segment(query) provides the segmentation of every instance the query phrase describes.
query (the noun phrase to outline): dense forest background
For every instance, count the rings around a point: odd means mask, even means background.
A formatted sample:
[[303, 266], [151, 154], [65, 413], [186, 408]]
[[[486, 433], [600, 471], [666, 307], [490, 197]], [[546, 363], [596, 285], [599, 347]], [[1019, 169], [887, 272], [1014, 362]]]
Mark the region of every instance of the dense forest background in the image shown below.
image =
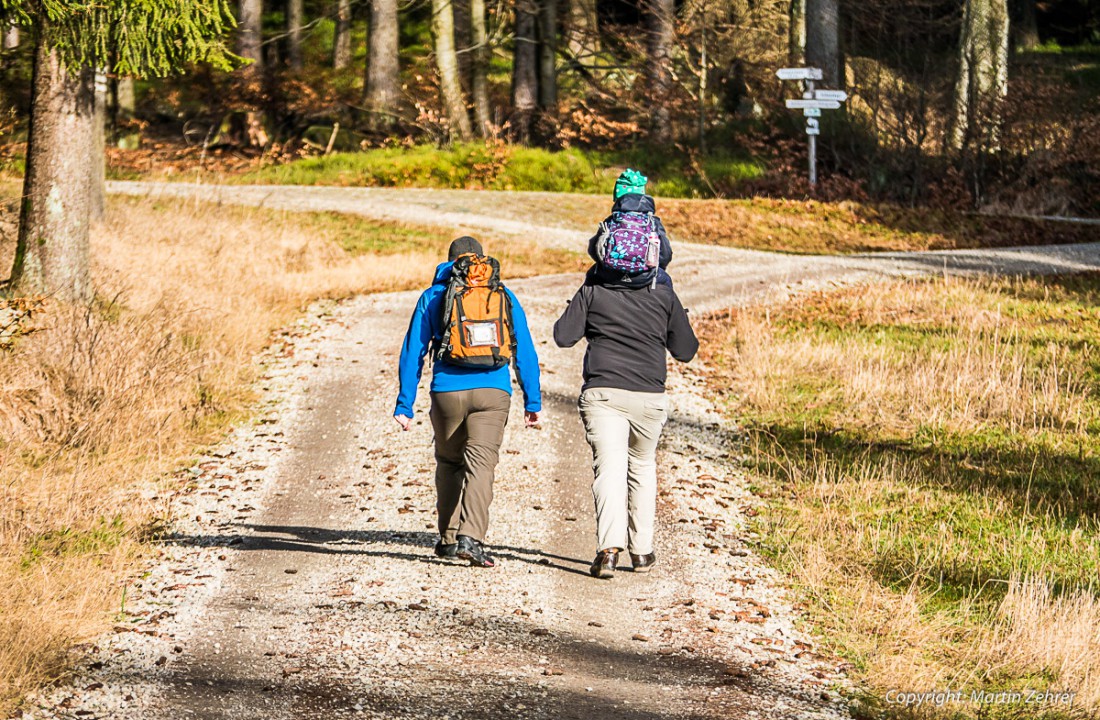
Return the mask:
[[[512, 163], [533, 162], [520, 189], [591, 189], [583, 182], [560, 185], [562, 157], [582, 167], [642, 164], [666, 195], [717, 197], [808, 195], [803, 117], [782, 105], [800, 89], [775, 77], [776, 68], [813, 62], [826, 70], [823, 86], [846, 89], [849, 101], [822, 119], [818, 197], [1033, 214], [1100, 215], [1100, 3], [1078, 0], [517, 0], [505, 3], [468, 0], [240, 0], [231, 46], [242, 60], [232, 72], [198, 64], [176, 78], [141, 80], [110, 73], [101, 84], [111, 170], [117, 177], [194, 168], [236, 172], [323, 155], [344, 165], [333, 181], [358, 184], [442, 184], [490, 188]], [[0, 77], [9, 165], [18, 166], [30, 102], [34, 30], [25, 27], [6, 32]], [[449, 160], [416, 146], [460, 148]], [[520, 146], [543, 148], [549, 153], [517, 155]], [[400, 162], [395, 146], [420, 160]]]

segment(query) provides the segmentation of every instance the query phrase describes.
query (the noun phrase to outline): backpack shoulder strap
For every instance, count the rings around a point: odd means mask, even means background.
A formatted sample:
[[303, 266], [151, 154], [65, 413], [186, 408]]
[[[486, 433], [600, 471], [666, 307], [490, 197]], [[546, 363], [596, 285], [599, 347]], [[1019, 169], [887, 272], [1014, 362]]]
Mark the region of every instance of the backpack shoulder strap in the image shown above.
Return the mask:
[[512, 298], [510, 291], [501, 283], [500, 290], [503, 294], [503, 306], [506, 317], [506, 321], [509, 327], [509, 331], [512, 362], [514, 366], [518, 363], [518, 345]]
[[455, 321], [453, 310], [458, 289], [464, 285], [464, 281], [458, 276], [453, 275], [448, 281], [440, 308], [439, 327], [439, 334], [433, 338], [433, 345], [432, 356], [433, 364], [444, 355], [446, 350], [445, 345]]

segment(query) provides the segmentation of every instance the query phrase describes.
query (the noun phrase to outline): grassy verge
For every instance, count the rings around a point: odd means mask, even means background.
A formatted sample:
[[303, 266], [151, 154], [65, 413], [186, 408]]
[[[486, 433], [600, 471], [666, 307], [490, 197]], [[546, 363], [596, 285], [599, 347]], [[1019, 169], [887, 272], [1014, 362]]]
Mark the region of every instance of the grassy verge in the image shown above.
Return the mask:
[[[1098, 598], [1100, 478], [1100, 354], [1100, 274], [1061, 279], [899, 282], [808, 296], [782, 308], [748, 308], [709, 324], [706, 344], [728, 412], [746, 424], [759, 495], [768, 499], [757, 526], [763, 547], [806, 595], [823, 638], [850, 659], [872, 693], [865, 704], [891, 717], [1052, 718], [1085, 716], [1100, 709], [1100, 602]], [[1076, 692], [1074, 704], [974, 703], [969, 693], [1049, 689]], [[888, 692], [938, 690], [963, 690], [966, 700], [913, 712], [888, 702]]]
[[[137, 199], [112, 200], [108, 221], [93, 233], [95, 301], [73, 308], [46, 301], [32, 318], [32, 325], [0, 348], [0, 716], [6, 717], [19, 695], [64, 672], [67, 647], [103, 628], [122, 600], [121, 584], [136, 559], [149, 555], [147, 541], [162, 515], [162, 505], [149, 492], [151, 481], [185, 462], [196, 447], [220, 438], [228, 426], [249, 416], [254, 355], [311, 300], [368, 292], [417, 288], [427, 284], [451, 236], [433, 228], [382, 225], [335, 214], [306, 214]], [[513, 241], [487, 240], [487, 247], [501, 259], [509, 277], [583, 268], [579, 257]], [[0, 262], [10, 264], [13, 224], [5, 221]], [[14, 302], [0, 299], [0, 313]]]
[[501, 143], [467, 143], [441, 148], [431, 145], [386, 148], [308, 158], [262, 168], [240, 176], [239, 181], [249, 183], [455, 188], [604, 194], [610, 191], [618, 174], [627, 166], [642, 167], [652, 176], [652, 192], [667, 197], [711, 197], [716, 186], [728, 191], [742, 182], [759, 178], [766, 170], [760, 161], [728, 154], [714, 154], [695, 163], [678, 154], [647, 151], [587, 151], [572, 149], [558, 152]]

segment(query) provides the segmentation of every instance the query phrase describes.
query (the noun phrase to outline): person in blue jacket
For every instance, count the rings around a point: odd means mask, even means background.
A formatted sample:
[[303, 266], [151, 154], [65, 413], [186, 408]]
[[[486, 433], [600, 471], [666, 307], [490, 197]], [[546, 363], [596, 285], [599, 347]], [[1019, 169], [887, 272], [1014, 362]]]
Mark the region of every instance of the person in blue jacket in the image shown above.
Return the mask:
[[[433, 364], [430, 418], [435, 434], [437, 506], [439, 539], [434, 552], [441, 558], [461, 558], [478, 567], [494, 567], [495, 561], [484, 547], [493, 492], [494, 475], [510, 407], [512, 382], [509, 366], [485, 370], [460, 367], [441, 360]], [[425, 357], [442, 333], [442, 305], [455, 259], [467, 253], [484, 254], [481, 244], [472, 237], [460, 237], [451, 243], [447, 262], [438, 265], [432, 286], [422, 293], [414, 311], [402, 347], [399, 364], [400, 388], [393, 417], [404, 431], [409, 430]], [[540, 374], [538, 359], [523, 309], [513, 293], [506, 289], [512, 304], [513, 331], [516, 342], [515, 371], [524, 396], [525, 423], [528, 428], [538, 424], [541, 407]]]

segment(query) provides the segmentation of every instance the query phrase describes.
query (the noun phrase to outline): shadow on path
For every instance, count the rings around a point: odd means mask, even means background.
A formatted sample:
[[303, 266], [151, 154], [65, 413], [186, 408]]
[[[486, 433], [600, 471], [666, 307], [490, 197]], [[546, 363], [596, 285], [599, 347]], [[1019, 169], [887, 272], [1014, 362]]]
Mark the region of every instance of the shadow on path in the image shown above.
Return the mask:
[[[232, 547], [238, 550], [288, 552], [303, 552], [327, 555], [349, 555], [382, 557], [405, 561], [454, 564], [462, 564], [462, 561], [439, 560], [430, 552], [425, 554], [388, 550], [372, 550], [361, 546], [377, 544], [432, 549], [438, 537], [435, 533], [415, 531], [381, 530], [374, 531], [340, 530], [301, 526], [239, 524], [231, 526], [240, 528], [246, 532], [238, 533], [226, 532], [208, 535], [169, 535], [164, 540], [186, 546], [207, 547]], [[489, 550], [499, 558], [545, 566], [564, 572], [587, 576], [587, 561], [546, 552], [541, 550], [504, 545], [492, 545]]]

